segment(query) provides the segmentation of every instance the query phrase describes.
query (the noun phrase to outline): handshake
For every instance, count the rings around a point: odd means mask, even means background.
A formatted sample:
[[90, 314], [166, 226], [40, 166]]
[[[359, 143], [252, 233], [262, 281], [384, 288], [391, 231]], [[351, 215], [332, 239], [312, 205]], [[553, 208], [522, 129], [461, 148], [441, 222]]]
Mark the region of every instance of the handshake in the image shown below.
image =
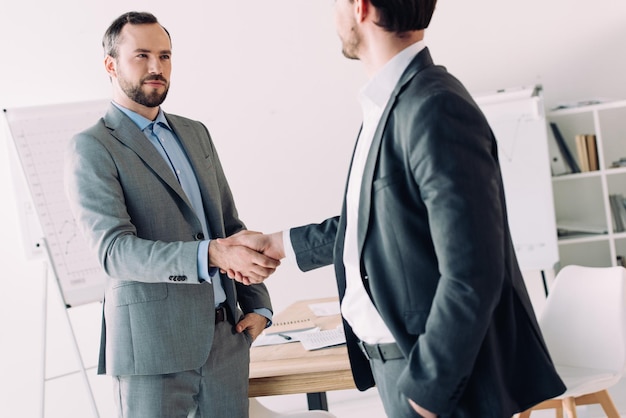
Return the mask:
[[211, 240], [209, 247], [209, 267], [219, 267], [221, 272], [226, 274], [232, 279], [246, 285], [261, 283], [274, 272], [280, 264], [279, 260], [285, 257], [282, 231], [270, 234], [263, 234], [258, 232], [243, 230], [227, 238]]

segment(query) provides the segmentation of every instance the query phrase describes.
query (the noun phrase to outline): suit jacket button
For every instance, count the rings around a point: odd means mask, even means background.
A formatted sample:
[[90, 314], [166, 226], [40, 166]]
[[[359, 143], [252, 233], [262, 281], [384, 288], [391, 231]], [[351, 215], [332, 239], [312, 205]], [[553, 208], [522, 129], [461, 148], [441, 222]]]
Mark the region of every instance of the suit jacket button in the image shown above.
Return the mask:
[[197, 241], [198, 240], [204, 240], [204, 235], [201, 231], [200, 233], [197, 233], [195, 237]]

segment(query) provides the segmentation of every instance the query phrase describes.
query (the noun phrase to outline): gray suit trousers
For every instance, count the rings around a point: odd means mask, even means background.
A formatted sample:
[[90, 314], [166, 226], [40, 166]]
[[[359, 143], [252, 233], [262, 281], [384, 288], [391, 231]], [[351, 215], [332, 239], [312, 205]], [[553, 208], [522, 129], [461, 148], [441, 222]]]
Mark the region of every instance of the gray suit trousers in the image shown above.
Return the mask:
[[237, 334], [229, 322], [225, 321], [216, 325], [214, 341], [209, 357], [204, 365], [199, 369], [161, 375], [145, 375], [113, 376], [114, 393], [118, 418], [248, 418], [248, 407], [249, 351], [251, 340], [247, 333]]

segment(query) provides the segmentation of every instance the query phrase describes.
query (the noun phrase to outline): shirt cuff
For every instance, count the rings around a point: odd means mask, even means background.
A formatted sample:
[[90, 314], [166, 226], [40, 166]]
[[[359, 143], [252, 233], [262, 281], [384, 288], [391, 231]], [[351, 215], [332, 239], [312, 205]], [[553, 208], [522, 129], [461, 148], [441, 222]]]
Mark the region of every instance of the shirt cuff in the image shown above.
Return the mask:
[[207, 281], [206, 282], [212, 283], [212, 277], [215, 277], [219, 270], [217, 267], [209, 267], [208, 255], [208, 251], [210, 240], [205, 240], [200, 242], [198, 249], [197, 259], [198, 279], [200, 283]]
[[283, 231], [283, 244], [285, 255], [286, 260], [290, 262], [296, 262], [296, 257], [295, 252], [293, 248], [290, 236], [290, 229]]
[[267, 319], [267, 323], [265, 327], [266, 328], [272, 325], [272, 321], [273, 315], [272, 311], [266, 308], [258, 308], [253, 310], [253, 312], [263, 316]]

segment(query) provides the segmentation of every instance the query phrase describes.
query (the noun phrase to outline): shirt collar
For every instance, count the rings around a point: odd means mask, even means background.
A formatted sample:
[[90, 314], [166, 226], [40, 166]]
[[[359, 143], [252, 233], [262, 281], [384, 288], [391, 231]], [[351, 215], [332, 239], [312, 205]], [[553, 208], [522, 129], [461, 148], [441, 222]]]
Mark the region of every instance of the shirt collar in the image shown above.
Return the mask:
[[370, 80], [361, 90], [360, 95], [362, 104], [364, 100], [371, 102], [380, 108], [384, 107], [403, 73], [416, 55], [425, 48], [425, 44], [423, 40], [410, 45], [400, 52], [384, 65]]
[[170, 130], [172, 129], [169, 125], [161, 108], [160, 108], [157, 116], [154, 121], [152, 121], [137, 113], [113, 101], [112, 103], [121, 111], [126, 115], [136, 124], [138, 128], [142, 131], [152, 123], [160, 124]]

